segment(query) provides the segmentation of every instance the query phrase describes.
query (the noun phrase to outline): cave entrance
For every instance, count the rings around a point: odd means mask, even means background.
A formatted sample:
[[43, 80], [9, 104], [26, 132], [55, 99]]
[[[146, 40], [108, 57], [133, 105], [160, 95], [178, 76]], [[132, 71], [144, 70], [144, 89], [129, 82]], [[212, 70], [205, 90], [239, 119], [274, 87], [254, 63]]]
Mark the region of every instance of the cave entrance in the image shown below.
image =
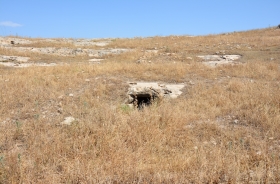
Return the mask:
[[135, 101], [136, 99], [137, 104], [137, 108], [140, 109], [144, 108], [143, 107], [151, 105], [152, 103], [153, 98], [152, 97], [150, 94], [140, 94], [142, 95], [137, 95]]

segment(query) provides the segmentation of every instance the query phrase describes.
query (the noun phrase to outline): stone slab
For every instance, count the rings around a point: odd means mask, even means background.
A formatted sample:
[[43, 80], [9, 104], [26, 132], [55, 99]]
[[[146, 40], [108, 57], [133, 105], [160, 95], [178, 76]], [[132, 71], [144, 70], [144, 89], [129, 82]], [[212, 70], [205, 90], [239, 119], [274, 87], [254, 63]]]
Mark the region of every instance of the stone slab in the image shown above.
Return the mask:
[[[183, 84], [168, 84], [153, 82], [136, 82], [134, 83], [129, 83], [130, 86], [129, 91], [133, 93], [134, 92], [139, 92], [144, 91], [147, 89], [151, 89], [158, 90], [158, 91], [163, 93], [165, 97], [176, 98], [183, 93], [180, 90], [184, 88], [186, 86]], [[168, 93], [165, 92], [168, 91]]]

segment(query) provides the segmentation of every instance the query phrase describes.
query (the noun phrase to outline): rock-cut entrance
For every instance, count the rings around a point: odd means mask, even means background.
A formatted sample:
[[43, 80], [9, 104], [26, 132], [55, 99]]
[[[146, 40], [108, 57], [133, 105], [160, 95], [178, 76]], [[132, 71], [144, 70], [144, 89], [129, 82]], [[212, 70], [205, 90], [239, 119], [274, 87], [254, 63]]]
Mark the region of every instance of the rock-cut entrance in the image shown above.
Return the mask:
[[137, 104], [136, 104], [138, 108], [143, 108], [144, 106], [148, 106], [152, 104], [152, 102], [154, 99], [155, 98], [151, 99], [153, 98], [149, 95], [151, 94], [144, 94], [136, 96], [135, 101]]
[[130, 87], [127, 94], [128, 96], [126, 102], [129, 105], [136, 108], [141, 109], [146, 106], [150, 106], [153, 102], [160, 100], [164, 98], [176, 98], [183, 92], [179, 91], [184, 87], [184, 84], [169, 84], [151, 83], [139, 82], [137, 83], [129, 83]]

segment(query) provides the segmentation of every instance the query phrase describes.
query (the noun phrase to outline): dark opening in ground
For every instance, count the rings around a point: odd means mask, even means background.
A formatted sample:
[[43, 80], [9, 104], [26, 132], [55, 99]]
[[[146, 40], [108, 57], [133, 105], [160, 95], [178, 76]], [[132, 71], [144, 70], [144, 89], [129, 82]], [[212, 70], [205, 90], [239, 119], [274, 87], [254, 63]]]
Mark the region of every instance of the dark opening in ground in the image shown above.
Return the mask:
[[146, 95], [140, 95], [136, 96], [137, 103], [137, 107], [138, 109], [142, 109], [143, 107], [151, 105], [152, 99], [150, 95], [148, 94]]

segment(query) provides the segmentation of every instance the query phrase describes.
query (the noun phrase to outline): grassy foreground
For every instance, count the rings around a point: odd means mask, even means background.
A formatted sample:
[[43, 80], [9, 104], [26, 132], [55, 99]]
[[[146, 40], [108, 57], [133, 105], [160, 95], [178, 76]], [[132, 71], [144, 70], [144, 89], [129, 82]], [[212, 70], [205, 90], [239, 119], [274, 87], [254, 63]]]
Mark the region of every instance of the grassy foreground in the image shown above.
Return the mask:
[[[62, 57], [58, 59], [69, 64], [55, 67], [8, 68], [0, 65], [0, 183], [255, 183], [280, 183], [280, 33], [280, 29], [269, 28], [236, 33], [195, 37], [179, 36], [125, 39], [115, 39], [106, 48], [129, 48], [135, 50], [123, 54], [107, 56], [101, 65], [89, 65], [87, 61]], [[122, 105], [126, 96], [129, 81], [152, 81], [176, 83], [185, 83], [184, 93], [176, 99], [163, 101], [139, 111], [129, 109]], [[211, 68], [203, 65], [196, 56], [223, 51], [227, 54], [239, 54], [243, 56], [239, 65], [227, 65]], [[75, 117], [75, 122], [69, 126], [59, 124], [68, 116]], [[0, 54], [14, 55], [13, 51], [0, 48]], [[146, 49], [156, 49], [160, 51], [155, 54], [144, 53]], [[136, 62], [140, 57], [152, 62], [140, 63]], [[55, 62], [57, 57], [44, 55], [50, 61]], [[32, 53], [15, 53], [19, 55], [32, 56]]]

